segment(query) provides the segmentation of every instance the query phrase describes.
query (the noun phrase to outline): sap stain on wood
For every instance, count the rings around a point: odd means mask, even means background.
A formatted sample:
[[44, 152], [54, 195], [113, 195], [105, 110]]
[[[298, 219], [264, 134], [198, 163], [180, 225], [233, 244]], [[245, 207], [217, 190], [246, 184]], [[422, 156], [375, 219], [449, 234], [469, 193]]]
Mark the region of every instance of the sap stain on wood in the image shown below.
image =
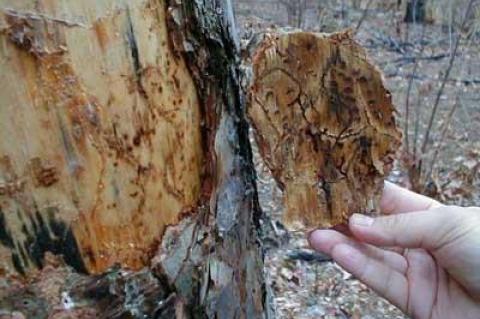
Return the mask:
[[143, 97], [147, 98], [147, 94], [143, 86], [142, 79], [142, 72], [143, 74], [142, 63], [141, 65], [139, 50], [134, 28], [133, 22], [131, 17], [131, 13], [129, 8], [127, 8], [127, 18], [126, 35], [128, 46], [130, 50], [130, 56], [132, 60], [134, 74], [137, 86], [137, 89]]
[[254, 77], [250, 92], [248, 111], [263, 158], [283, 190], [286, 205], [285, 222], [293, 231], [333, 226], [345, 222], [352, 213], [370, 213], [378, 209], [383, 182], [391, 169], [401, 138], [394, 116], [395, 112], [390, 92], [384, 88], [380, 72], [368, 61], [365, 51], [353, 40], [347, 31], [330, 35], [299, 32], [295, 33], [279, 33], [266, 34], [253, 59], [253, 69]]
[[5, 217], [0, 206], [0, 243], [4, 246], [8, 248], [13, 249], [15, 248], [14, 241], [12, 234], [8, 230]]

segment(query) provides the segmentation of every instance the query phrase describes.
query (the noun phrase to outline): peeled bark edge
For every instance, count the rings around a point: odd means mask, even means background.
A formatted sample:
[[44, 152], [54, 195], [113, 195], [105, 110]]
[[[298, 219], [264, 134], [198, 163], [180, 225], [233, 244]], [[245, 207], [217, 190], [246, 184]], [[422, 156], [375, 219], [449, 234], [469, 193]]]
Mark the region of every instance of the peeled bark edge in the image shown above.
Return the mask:
[[235, 317], [260, 318], [264, 316], [265, 293], [262, 250], [259, 241], [259, 235], [261, 211], [258, 202], [251, 148], [248, 136], [248, 126], [245, 116], [245, 96], [240, 86], [240, 73], [239, 46], [234, 23], [231, 1], [226, 0], [219, 3], [215, 1], [205, 1], [201, 4], [194, 1], [170, 1], [169, 8], [173, 47], [185, 57], [197, 86], [199, 98], [202, 102], [207, 131], [203, 141], [208, 141], [207, 159], [211, 164], [210, 168], [215, 179], [215, 191], [210, 201], [211, 225], [216, 225], [214, 237], [216, 244], [203, 272], [209, 276], [204, 278], [200, 303], [205, 305], [207, 317], [231, 318]]

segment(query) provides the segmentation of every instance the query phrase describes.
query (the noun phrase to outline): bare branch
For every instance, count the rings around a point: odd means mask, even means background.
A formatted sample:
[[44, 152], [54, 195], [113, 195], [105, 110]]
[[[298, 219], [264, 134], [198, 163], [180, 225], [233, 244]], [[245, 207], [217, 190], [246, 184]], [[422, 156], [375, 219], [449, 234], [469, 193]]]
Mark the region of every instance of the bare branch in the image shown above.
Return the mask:
[[[412, 75], [409, 79], [408, 88], [407, 90], [406, 101], [405, 126], [404, 129], [405, 147], [408, 154], [410, 148], [409, 141], [409, 131], [410, 109], [410, 96], [413, 85], [414, 76], [418, 73], [417, 72], [419, 65], [419, 59], [416, 59], [415, 64]], [[421, 48], [419, 56], [422, 56], [425, 48], [423, 41], [426, 31], [425, 23], [422, 28], [421, 41], [420, 41], [422, 45]]]
[[355, 33], [356, 33], [360, 30], [361, 26], [366, 18], [368, 14], [368, 11], [370, 7], [373, 2], [373, 0], [369, 0], [363, 12], [362, 16], [357, 25], [355, 29]]
[[[461, 33], [459, 33], [456, 41], [455, 46], [450, 59], [448, 67], [446, 71], [440, 88], [437, 95], [432, 111], [429, 122], [424, 139], [422, 151], [424, 154], [429, 144], [429, 140], [434, 121], [439, 107], [440, 101], [442, 95], [454, 64], [455, 59], [460, 45], [461, 38]], [[470, 0], [467, 7], [461, 26], [460, 31], [464, 29], [468, 20], [469, 15], [475, 0]]]

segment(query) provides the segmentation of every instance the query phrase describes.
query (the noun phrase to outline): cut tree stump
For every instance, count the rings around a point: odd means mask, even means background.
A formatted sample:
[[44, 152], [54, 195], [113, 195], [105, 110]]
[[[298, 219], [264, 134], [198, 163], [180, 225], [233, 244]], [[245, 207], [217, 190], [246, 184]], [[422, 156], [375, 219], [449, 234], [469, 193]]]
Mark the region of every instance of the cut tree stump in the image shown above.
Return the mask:
[[47, 0], [0, 0], [0, 318], [173, 318], [263, 318], [265, 299], [262, 250], [259, 241], [260, 216], [244, 104], [245, 98], [239, 84], [239, 53], [230, 1], [158, 0], [93, 0], [71, 1]]
[[348, 31], [330, 35], [296, 32], [284, 32], [265, 34], [253, 58], [253, 81], [249, 97], [248, 112], [262, 156], [284, 193], [286, 211], [284, 221], [290, 230], [310, 230], [321, 227], [331, 227], [345, 222], [352, 213], [372, 213], [378, 210], [380, 196], [384, 180], [391, 170], [394, 159], [401, 142], [401, 134], [397, 127], [391, 93], [384, 87], [381, 74], [367, 59], [365, 51], [355, 42]]

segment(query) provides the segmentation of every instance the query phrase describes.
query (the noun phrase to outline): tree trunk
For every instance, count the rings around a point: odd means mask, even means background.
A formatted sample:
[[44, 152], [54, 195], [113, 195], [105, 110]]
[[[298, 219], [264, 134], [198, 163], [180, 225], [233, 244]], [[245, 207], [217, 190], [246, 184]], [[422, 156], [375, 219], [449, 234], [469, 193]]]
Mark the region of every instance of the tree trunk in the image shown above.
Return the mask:
[[426, 19], [426, 1], [424, 0], [410, 0], [407, 2], [406, 9], [405, 22], [410, 23], [424, 23]]
[[69, 2], [54, 0], [0, 0], [0, 201], [0, 318], [16, 315], [28, 318], [152, 318], [160, 317], [259, 318], [264, 316], [264, 294], [262, 253], [258, 241], [260, 211], [258, 206], [247, 126], [244, 115], [245, 99], [239, 86], [238, 49], [230, 1], [143, 0], [139, 1], [90, 0]]

